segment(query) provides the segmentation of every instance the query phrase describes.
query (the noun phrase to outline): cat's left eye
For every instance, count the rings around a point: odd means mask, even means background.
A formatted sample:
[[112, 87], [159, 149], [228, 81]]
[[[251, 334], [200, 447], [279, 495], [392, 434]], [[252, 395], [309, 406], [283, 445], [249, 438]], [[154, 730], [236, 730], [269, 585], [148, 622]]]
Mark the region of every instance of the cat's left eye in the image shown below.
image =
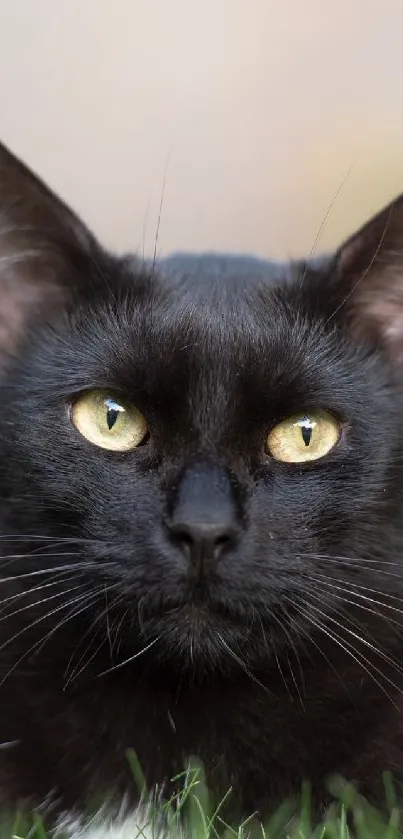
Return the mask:
[[135, 449], [144, 442], [148, 436], [148, 428], [147, 421], [135, 406], [123, 404], [121, 399], [114, 396], [109, 392], [101, 390], [94, 390], [83, 394], [73, 403], [71, 410], [71, 419], [76, 428], [88, 441], [99, 447], [113, 451], [129, 451]]
[[266, 452], [277, 460], [290, 463], [299, 463], [317, 460], [328, 454], [339, 440], [341, 429], [340, 422], [328, 412], [323, 410], [317, 410], [292, 416], [275, 426], [269, 434], [266, 441]]

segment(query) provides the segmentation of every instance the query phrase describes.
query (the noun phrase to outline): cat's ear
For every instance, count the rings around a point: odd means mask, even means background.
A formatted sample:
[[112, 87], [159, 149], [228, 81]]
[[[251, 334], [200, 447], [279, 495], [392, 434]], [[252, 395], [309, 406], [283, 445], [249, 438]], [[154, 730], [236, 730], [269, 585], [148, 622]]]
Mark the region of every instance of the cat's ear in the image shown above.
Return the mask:
[[89, 262], [94, 245], [94, 239], [78, 218], [46, 187], [44, 183], [7, 149], [4, 145], [0, 144], [0, 365], [4, 355], [13, 349], [21, 334], [27, 321], [36, 311], [44, 312], [49, 308], [61, 305], [73, 288], [78, 276], [85, 276], [85, 267]]
[[339, 297], [335, 301], [334, 315], [348, 319], [354, 332], [384, 347], [393, 360], [403, 361], [403, 194], [381, 211], [340, 247], [335, 257], [333, 278]]

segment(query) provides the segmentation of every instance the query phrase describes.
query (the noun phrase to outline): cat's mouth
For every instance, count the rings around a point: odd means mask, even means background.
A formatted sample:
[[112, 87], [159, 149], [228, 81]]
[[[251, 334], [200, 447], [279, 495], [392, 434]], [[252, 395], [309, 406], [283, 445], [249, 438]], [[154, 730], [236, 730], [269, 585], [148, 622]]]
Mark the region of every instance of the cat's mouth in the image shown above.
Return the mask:
[[201, 667], [204, 674], [217, 669], [239, 667], [242, 662], [248, 661], [252, 664], [271, 659], [273, 647], [270, 630], [264, 629], [262, 620], [249, 612], [245, 613], [222, 604], [216, 604], [200, 599], [177, 604], [150, 616], [143, 626], [147, 641], [153, 643], [152, 656], [181, 668], [189, 666], [195, 673]]
[[241, 632], [244, 636], [257, 627], [260, 633], [281, 626], [289, 629], [292, 618], [292, 611], [288, 609], [287, 613], [273, 598], [273, 602], [265, 605], [264, 614], [256, 604], [252, 605], [243, 598], [222, 597], [217, 593], [200, 586], [184, 593], [176, 598], [142, 600], [141, 612], [142, 618], [141, 623], [147, 634], [157, 626], [165, 631], [173, 632], [182, 631], [206, 632], [207, 634], [219, 629], [237, 631]]
[[201, 667], [204, 674], [221, 666], [229, 656], [242, 654], [251, 630], [235, 616], [213, 610], [205, 603], [187, 603], [169, 611], [164, 615], [152, 620], [151, 637], [155, 639], [154, 653], [164, 662], [170, 661], [174, 667], [179, 666], [181, 670], [190, 667], [193, 672], [198, 672]]
[[206, 602], [198, 601], [185, 604], [171, 611], [169, 615], [178, 625], [191, 627], [196, 630], [206, 628], [211, 628], [212, 624], [226, 626], [230, 623], [239, 623], [239, 618], [237, 621], [232, 613], [231, 615], [227, 609], [213, 609]]
[[205, 673], [221, 667], [234, 667], [238, 658], [251, 664], [266, 662], [279, 650], [290, 644], [290, 632], [293, 636], [291, 614], [287, 614], [273, 593], [271, 603], [260, 604], [247, 596], [234, 596], [228, 586], [224, 592], [219, 585], [213, 586], [204, 583], [178, 591], [175, 595], [149, 591], [138, 603], [131, 598], [131, 628], [135, 627], [134, 637], [131, 629], [126, 635], [127, 651], [133, 653], [131, 645], [135, 642], [135, 654], [142, 654], [141, 650], [147, 650], [146, 659], [183, 668], [189, 665], [193, 670], [200, 665]]
[[169, 638], [170, 642], [176, 640], [181, 644], [186, 639], [202, 643], [218, 632], [237, 632], [245, 634], [248, 622], [240, 616], [239, 611], [218, 602], [212, 602], [207, 598], [200, 595], [184, 600], [162, 604], [156, 609], [147, 610], [143, 614], [143, 628], [148, 636], [158, 634], [163, 638]]
[[226, 627], [230, 625], [241, 625], [241, 621], [238, 615], [224, 606], [209, 603], [207, 600], [198, 599], [194, 599], [168, 608], [153, 616], [154, 620], [163, 622], [170, 627], [174, 626], [183, 629], [193, 629], [195, 632], [204, 630], [208, 631], [215, 627]]

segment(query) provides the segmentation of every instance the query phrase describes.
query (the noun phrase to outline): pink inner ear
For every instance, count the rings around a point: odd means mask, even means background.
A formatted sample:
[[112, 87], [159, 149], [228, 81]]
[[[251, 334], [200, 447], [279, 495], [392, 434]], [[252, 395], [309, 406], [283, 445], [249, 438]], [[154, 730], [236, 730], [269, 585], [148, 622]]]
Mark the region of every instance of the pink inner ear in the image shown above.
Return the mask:
[[369, 337], [385, 348], [393, 359], [402, 358], [403, 350], [403, 194], [367, 223], [340, 248], [337, 259], [339, 275], [343, 284], [345, 311], [351, 317], [355, 332], [362, 337]]
[[1, 288], [0, 293], [0, 360], [6, 354], [12, 352], [22, 331], [27, 311], [31, 308], [35, 307], [38, 301], [38, 295], [33, 288], [26, 284], [21, 285], [17, 285], [10, 283], [6, 283], [6, 287]]
[[403, 306], [387, 301], [374, 301], [373, 304], [367, 307], [368, 314], [372, 321], [377, 323], [380, 331], [384, 337], [385, 342], [390, 345], [398, 343], [401, 344], [403, 350]]
[[24, 327], [28, 320], [38, 312], [44, 312], [61, 301], [62, 291], [50, 280], [48, 267], [38, 264], [37, 269], [43, 277], [43, 282], [41, 286], [34, 285], [26, 278], [17, 277], [12, 274], [8, 277], [1, 278], [0, 289], [0, 369], [7, 355], [12, 353], [23, 335]]
[[42, 183], [39, 178], [0, 143], [0, 367], [4, 356], [13, 352], [28, 326], [30, 319], [38, 314], [43, 315], [52, 308], [59, 307], [71, 290], [74, 275], [79, 277], [84, 282], [87, 276], [85, 265], [91, 254], [95, 241], [87, 229], [70, 209]]
[[378, 339], [387, 349], [389, 353], [395, 360], [403, 355], [403, 272], [395, 265], [386, 265], [383, 269], [382, 262], [371, 269], [363, 282], [358, 286], [354, 299], [355, 322], [358, 329], [364, 331], [369, 328], [378, 335]]

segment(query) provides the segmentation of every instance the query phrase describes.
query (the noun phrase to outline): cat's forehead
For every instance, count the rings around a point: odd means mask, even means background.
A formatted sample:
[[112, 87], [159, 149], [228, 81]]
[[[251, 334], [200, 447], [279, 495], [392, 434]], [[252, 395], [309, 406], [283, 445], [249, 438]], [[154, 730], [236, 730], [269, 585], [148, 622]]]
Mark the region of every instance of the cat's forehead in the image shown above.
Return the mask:
[[323, 328], [323, 321], [313, 318], [307, 306], [301, 307], [301, 271], [258, 261], [236, 260], [235, 271], [224, 258], [207, 258], [190, 261], [179, 270], [176, 264], [154, 266], [156, 270], [141, 276], [134, 270], [123, 278], [119, 275], [102, 287], [100, 294], [73, 310], [67, 324], [68, 332], [56, 346], [41, 343], [41, 352], [50, 356], [50, 365], [63, 372], [63, 387], [72, 392], [97, 385], [117, 386], [127, 392], [142, 392], [157, 400], [166, 392], [167, 398], [195, 404], [196, 396], [206, 403], [206, 393], [211, 401], [215, 393], [225, 394], [225, 400], [246, 399], [248, 393], [253, 401], [258, 393], [274, 393], [278, 388], [306, 392], [305, 381], [311, 389], [323, 381], [326, 366], [326, 379], [333, 385], [332, 370], [339, 366], [339, 354]]
[[300, 305], [301, 281], [304, 269], [297, 265], [283, 265], [242, 257], [205, 256], [201, 257], [177, 257], [163, 261], [141, 277], [133, 271], [124, 277], [123, 293], [118, 275], [117, 282], [104, 286], [100, 298], [90, 300], [79, 330], [79, 340], [87, 350], [108, 362], [117, 359], [125, 369], [145, 367], [149, 370], [159, 366], [168, 377], [174, 368], [189, 363], [194, 368], [218, 372], [235, 363], [240, 369], [254, 362], [260, 369], [285, 357], [289, 365], [291, 350], [296, 357], [305, 345], [312, 346], [323, 342], [313, 319]]
[[262, 338], [269, 340], [271, 325], [277, 323], [283, 309], [284, 293], [293, 276], [288, 266], [242, 257], [229, 258], [209, 255], [198, 257], [177, 257], [161, 263], [155, 278], [156, 292], [153, 296], [153, 319], [160, 331], [185, 330], [199, 336], [203, 344], [203, 335], [207, 343], [221, 342], [224, 338], [227, 345], [252, 344]]
[[272, 261], [250, 256], [201, 253], [203, 254], [179, 254], [160, 260], [155, 268], [159, 278], [167, 283], [171, 287], [184, 282], [188, 284], [213, 283], [218, 282], [221, 287], [227, 286], [232, 287], [238, 283], [242, 285], [259, 282], [270, 283], [290, 272], [291, 264]]
[[233, 317], [239, 312], [258, 310], [261, 297], [270, 298], [270, 293], [276, 287], [281, 286], [298, 275], [299, 268], [280, 263], [269, 262], [247, 257], [228, 257], [216, 255], [200, 255], [202, 256], [173, 257], [162, 261], [158, 266], [154, 276], [155, 281], [163, 291], [166, 299], [178, 305], [182, 299], [187, 305], [198, 304], [214, 310], [218, 306]]

